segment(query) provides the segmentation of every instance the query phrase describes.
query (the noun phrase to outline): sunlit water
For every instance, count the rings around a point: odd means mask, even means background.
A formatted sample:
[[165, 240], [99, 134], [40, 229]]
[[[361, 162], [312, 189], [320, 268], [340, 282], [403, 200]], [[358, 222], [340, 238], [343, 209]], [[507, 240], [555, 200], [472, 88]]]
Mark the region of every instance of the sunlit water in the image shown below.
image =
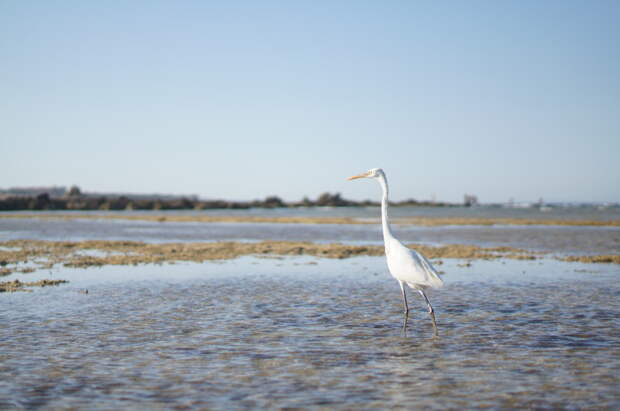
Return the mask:
[[260, 259], [249, 257], [218, 263], [78, 269], [58, 269], [30, 274], [32, 279], [46, 277], [70, 279], [68, 285], [0, 296], [0, 408], [47, 408], [124, 409], [193, 408], [226, 409], [279, 407], [376, 408], [486, 408], [620, 408], [620, 289], [617, 266], [538, 261], [474, 262], [471, 267], [458, 267], [462, 261], [446, 261], [442, 266], [446, 286], [430, 296], [437, 313], [439, 337], [433, 338], [431, 324], [420, 297], [410, 293], [411, 317], [407, 336], [401, 332], [402, 307], [397, 282], [387, 275], [383, 258], [362, 257], [343, 260], [322, 260], [311, 258]]

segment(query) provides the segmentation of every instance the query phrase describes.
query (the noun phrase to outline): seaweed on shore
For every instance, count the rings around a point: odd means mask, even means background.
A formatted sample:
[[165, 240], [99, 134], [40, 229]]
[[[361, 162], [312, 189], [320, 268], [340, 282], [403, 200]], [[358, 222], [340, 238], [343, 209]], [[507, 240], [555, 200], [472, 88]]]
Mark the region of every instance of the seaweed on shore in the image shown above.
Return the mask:
[[581, 256], [568, 256], [560, 258], [563, 261], [573, 262], [592, 263], [607, 263], [620, 264], [620, 255], [583, 255]]
[[[269, 256], [284, 256], [307, 255], [319, 257], [341, 259], [358, 256], [380, 256], [384, 254], [383, 246], [375, 245], [319, 244], [308, 242], [269, 241], [253, 243], [235, 242], [182, 243], [148, 243], [129, 241], [85, 241], [77, 242], [26, 240], [16, 240], [0, 243], [5, 250], [0, 250], [0, 258], [7, 263], [5, 270], [18, 271], [17, 265], [25, 262], [37, 264], [47, 268], [55, 264], [61, 264], [68, 267], [87, 267], [109, 265], [130, 265], [150, 263], [160, 264], [165, 262], [184, 261], [202, 262], [210, 260], [226, 260], [248, 255]], [[539, 255], [511, 247], [481, 247], [470, 245], [448, 245], [435, 247], [423, 245], [410, 245], [431, 259], [447, 258], [484, 259], [509, 258], [514, 259], [535, 259]]]
[[[293, 256], [306, 255], [327, 258], [341, 259], [359, 256], [383, 256], [384, 246], [376, 245], [320, 244], [309, 242], [281, 241], [265, 241], [253, 243], [239, 242], [149, 243], [130, 241], [84, 241], [74, 242], [64, 241], [14, 240], [0, 243], [0, 259], [3, 265], [1, 274], [6, 275], [15, 272], [31, 272], [35, 268], [50, 268], [57, 264], [69, 267], [87, 267], [113, 265], [160, 264], [167, 262], [186, 261], [198, 262], [233, 259], [243, 256]], [[502, 259], [535, 260], [548, 254], [511, 247], [483, 247], [472, 245], [457, 244], [438, 246], [411, 244], [410, 246], [433, 260], [443, 259], [486, 260]], [[583, 256], [559, 256], [551, 257], [563, 261], [593, 263], [605, 263], [620, 264], [620, 255], [587, 255]], [[25, 262], [28, 266], [22, 267]]]
[[39, 287], [54, 286], [69, 282], [66, 280], [53, 280], [45, 279], [37, 281], [31, 282], [23, 282], [17, 279], [10, 281], [0, 282], [0, 292], [32, 291], [25, 287]]

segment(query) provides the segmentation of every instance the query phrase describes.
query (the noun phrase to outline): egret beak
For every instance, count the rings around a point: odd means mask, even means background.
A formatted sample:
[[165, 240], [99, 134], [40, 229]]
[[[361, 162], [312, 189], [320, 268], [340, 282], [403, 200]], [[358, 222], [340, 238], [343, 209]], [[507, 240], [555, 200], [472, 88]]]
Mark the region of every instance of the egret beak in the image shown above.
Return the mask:
[[368, 172], [357, 175], [353, 176], [352, 176], [346, 179], [350, 181], [355, 179], [364, 178], [368, 177]]

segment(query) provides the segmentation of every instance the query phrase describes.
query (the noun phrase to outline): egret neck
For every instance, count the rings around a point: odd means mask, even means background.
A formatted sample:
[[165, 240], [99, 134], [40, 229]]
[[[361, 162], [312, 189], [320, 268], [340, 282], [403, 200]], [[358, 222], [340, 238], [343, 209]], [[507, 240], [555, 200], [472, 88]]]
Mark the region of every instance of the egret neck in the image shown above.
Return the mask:
[[394, 238], [389, 224], [387, 211], [388, 207], [388, 195], [389, 191], [387, 182], [385, 177], [382, 173], [378, 179], [383, 191], [381, 206], [382, 216], [382, 224], [384, 240], [385, 247], [387, 252], [389, 245], [390, 239]]

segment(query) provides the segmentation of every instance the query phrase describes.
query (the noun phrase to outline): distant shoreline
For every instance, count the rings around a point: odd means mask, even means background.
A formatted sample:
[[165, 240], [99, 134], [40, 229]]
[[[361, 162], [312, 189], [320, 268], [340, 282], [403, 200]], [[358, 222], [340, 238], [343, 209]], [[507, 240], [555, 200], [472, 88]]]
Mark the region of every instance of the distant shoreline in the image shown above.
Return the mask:
[[[359, 207], [380, 206], [378, 202], [369, 200], [357, 201], [342, 198], [339, 193], [323, 193], [315, 201], [305, 197], [299, 202], [286, 202], [277, 196], [268, 196], [263, 200], [241, 201], [219, 200], [202, 200], [192, 197], [149, 197], [125, 195], [83, 194], [79, 192], [60, 196], [50, 196], [47, 192], [36, 195], [0, 195], [0, 211], [23, 211], [80, 210], [84, 211], [105, 210], [197, 210], [220, 209], [243, 209], [260, 208], [264, 209], [281, 208], [320, 207]], [[414, 199], [402, 200], [404, 201], [389, 203], [393, 206], [454, 207], [464, 207], [472, 204], [463, 204], [442, 202], [420, 201]]]

